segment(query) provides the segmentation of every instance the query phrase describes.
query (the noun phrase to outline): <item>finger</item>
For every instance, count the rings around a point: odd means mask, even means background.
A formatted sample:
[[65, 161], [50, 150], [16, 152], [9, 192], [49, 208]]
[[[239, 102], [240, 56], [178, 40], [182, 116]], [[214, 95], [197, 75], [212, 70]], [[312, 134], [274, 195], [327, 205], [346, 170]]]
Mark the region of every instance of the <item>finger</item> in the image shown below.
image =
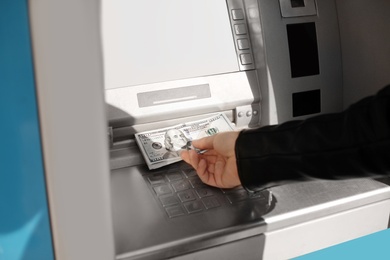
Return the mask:
[[197, 170], [197, 172], [199, 176], [202, 180], [203, 182], [203, 179], [208, 179], [207, 176], [207, 169], [206, 171], [207, 166], [207, 162], [203, 159], [202, 158], [199, 162]]
[[210, 163], [214, 164], [216, 161], [218, 157], [217, 155], [203, 155], [199, 157], [203, 159], [204, 159], [209, 163]]
[[207, 164], [206, 160], [202, 159], [201, 159], [199, 163], [198, 169], [197, 171], [198, 175], [202, 182], [211, 186], [216, 186], [212, 173], [209, 172], [208, 169], [211, 166]]
[[208, 166], [207, 171], [208, 169], [208, 172], [213, 174], [215, 171], [215, 164], [213, 163], [209, 163]]
[[189, 162], [193, 167], [196, 171], [198, 168], [199, 160], [200, 160], [199, 156], [194, 150], [190, 150], [189, 152], [188, 150], [189, 158]]
[[190, 164], [190, 160], [188, 151], [185, 150], [181, 152], [180, 155], [183, 160], [187, 163]]
[[192, 141], [193, 146], [199, 149], [211, 149], [213, 148], [213, 144], [215, 136], [208, 136], [210, 137], [206, 137], [196, 140]]
[[225, 167], [225, 163], [219, 160], [215, 163], [215, 171], [214, 173], [216, 181], [218, 185], [222, 185], [223, 187], [222, 178], [223, 172]]

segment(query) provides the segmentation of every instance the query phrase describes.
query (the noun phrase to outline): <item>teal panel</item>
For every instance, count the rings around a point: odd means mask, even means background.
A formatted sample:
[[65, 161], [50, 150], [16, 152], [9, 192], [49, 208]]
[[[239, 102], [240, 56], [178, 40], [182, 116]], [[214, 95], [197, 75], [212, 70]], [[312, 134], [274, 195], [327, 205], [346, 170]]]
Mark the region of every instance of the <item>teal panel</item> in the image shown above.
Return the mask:
[[377, 260], [386, 260], [390, 259], [390, 230], [388, 229], [383, 231], [382, 231], [356, 239], [343, 243], [321, 250], [296, 258], [296, 260], [325, 260], [332, 259], [336, 260], [341, 259], [366, 260], [370, 259]]
[[28, 5], [26, 0], [0, 0], [0, 260], [34, 259], [49, 260], [54, 258], [47, 199], [41, 145], [32, 59], [28, 14]]

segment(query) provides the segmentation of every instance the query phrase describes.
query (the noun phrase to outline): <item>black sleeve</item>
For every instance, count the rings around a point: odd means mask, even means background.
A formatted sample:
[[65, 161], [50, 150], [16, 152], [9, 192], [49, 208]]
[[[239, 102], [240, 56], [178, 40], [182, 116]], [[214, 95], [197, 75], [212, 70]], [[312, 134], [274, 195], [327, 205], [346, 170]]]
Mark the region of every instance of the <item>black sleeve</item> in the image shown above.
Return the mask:
[[390, 176], [390, 85], [374, 96], [368, 97], [356, 103], [343, 112], [339, 113], [322, 115], [299, 121], [292, 121], [277, 125], [244, 130], [240, 133], [235, 146], [238, 172], [242, 184], [248, 191], [255, 191], [288, 182], [315, 179], [343, 179], [361, 177], [369, 177]]

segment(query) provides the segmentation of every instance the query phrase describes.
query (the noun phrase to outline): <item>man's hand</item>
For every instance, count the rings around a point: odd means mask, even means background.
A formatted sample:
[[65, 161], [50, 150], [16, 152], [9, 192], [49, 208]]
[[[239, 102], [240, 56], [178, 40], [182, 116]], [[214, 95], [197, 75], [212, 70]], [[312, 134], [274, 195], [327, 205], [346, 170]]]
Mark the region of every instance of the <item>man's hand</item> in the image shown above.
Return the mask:
[[236, 165], [235, 146], [236, 139], [238, 138], [239, 132], [224, 132], [212, 136], [192, 141], [193, 146], [201, 150], [208, 150], [203, 154], [198, 154], [195, 150], [184, 151], [180, 154], [183, 160], [193, 166], [201, 180], [208, 185], [223, 188], [232, 188], [240, 185], [240, 182]]

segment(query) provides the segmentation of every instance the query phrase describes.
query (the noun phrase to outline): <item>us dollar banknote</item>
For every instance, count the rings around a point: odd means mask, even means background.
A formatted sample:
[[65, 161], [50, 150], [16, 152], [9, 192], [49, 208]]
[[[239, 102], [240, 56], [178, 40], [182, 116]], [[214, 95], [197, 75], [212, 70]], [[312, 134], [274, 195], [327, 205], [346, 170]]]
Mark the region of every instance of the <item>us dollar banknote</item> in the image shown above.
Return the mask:
[[147, 131], [135, 134], [135, 138], [149, 169], [154, 169], [177, 162], [181, 160], [180, 154], [182, 150], [196, 149], [200, 153], [205, 152], [199, 150], [192, 146], [192, 141], [198, 139], [216, 134], [216, 133], [234, 130], [233, 126], [225, 114], [221, 113], [211, 117], [196, 121], [181, 124], [170, 127]]

